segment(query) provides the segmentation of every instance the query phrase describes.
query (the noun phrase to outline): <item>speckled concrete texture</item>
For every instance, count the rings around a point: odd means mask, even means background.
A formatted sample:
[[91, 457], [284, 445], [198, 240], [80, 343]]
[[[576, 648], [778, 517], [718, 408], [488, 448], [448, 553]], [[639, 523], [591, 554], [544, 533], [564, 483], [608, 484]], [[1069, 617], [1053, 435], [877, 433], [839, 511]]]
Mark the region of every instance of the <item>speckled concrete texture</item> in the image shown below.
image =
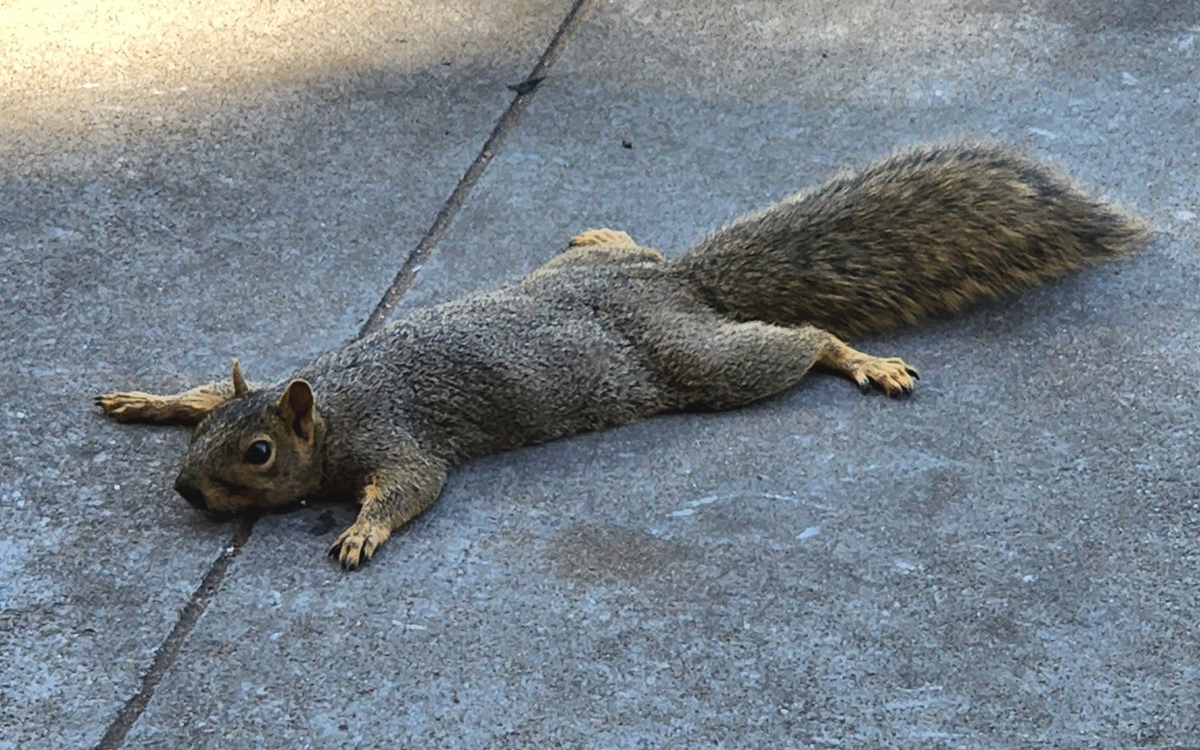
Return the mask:
[[[734, 413], [679, 415], [480, 460], [454, 474], [439, 505], [394, 538], [363, 571], [347, 575], [323, 558], [324, 548], [352, 518], [351, 507], [317, 507], [262, 519], [126, 739], [125, 747], [1104, 748], [1200, 746], [1200, 427], [1200, 259], [1200, 3], [1057, 2], [596, 2], [405, 297], [397, 314], [515, 278], [554, 255], [576, 230], [611, 225], [674, 254], [726, 219], [905, 143], [966, 133], [1014, 140], [1153, 220], [1160, 234], [1147, 253], [963, 315], [860, 342], [866, 350], [911, 361], [924, 375], [914, 398], [897, 403], [820, 374], [780, 398]], [[122, 192], [147, 219], [127, 228], [111, 192], [122, 184], [118, 166], [78, 182], [17, 175], [8, 191], [42, 211], [5, 232], [5, 345], [3, 515], [5, 654], [0, 719], [18, 727], [16, 747], [95, 742], [231, 529], [203, 522], [166, 492], [183, 435], [104, 426], [87, 413], [85, 394], [104, 385], [174, 385], [214, 371], [233, 353], [272, 376], [354, 332], [507, 100], [495, 87], [416, 65], [412, 92], [382, 99], [396, 111], [469, 113], [415, 165], [378, 139], [403, 139], [402, 122], [360, 121], [351, 92], [405, 68], [403, 61], [367, 56], [335, 84], [289, 81], [280, 98], [311, 103], [268, 128], [269, 164], [253, 160], [250, 130], [232, 152], [196, 148], [162, 161], [142, 192]], [[529, 5], [510, 44], [483, 45], [514, 65], [486, 82], [520, 78], [566, 9]], [[423, 60], [489, 35], [442, 30], [433, 18]], [[235, 168], [264, 171], [239, 191], [223, 196], [217, 176]], [[303, 204], [276, 197], [302, 182], [317, 191]], [[376, 194], [405, 226], [355, 202]], [[261, 256], [242, 249], [232, 270], [220, 262], [251, 236]], [[355, 151], [323, 172], [316, 154]], [[213, 122], [246, 116], [218, 103]], [[249, 220], [250, 205], [275, 223]]]
[[91, 395], [110, 388], [176, 389], [224, 374], [231, 356], [241, 356], [253, 378], [278, 378], [322, 349], [351, 337], [468, 166], [512, 95], [504, 86], [526, 76], [569, 8], [565, 2], [259, 3], [232, 0], [220, 3], [98, 2], [6, 4], [0, 11], [0, 347], [5, 375], [0, 390], [0, 748], [79, 748], [93, 745], [139, 685], [155, 653], [233, 530], [195, 514], [170, 489], [187, 432], [106, 424], [91, 406]]

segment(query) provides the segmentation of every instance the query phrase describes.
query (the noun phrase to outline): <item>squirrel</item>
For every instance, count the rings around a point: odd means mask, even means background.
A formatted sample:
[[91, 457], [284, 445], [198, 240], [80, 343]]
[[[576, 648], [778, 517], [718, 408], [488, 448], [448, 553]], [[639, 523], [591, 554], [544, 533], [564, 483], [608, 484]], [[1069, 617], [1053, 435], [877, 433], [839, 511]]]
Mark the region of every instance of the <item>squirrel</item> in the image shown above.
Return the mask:
[[361, 505], [357, 518], [327, 551], [346, 569], [358, 569], [398, 529], [435, 502], [452, 467], [472, 457], [633, 422], [672, 410], [723, 410], [750, 404], [792, 387], [816, 364], [895, 397], [911, 393], [918, 373], [901, 359], [876, 357], [851, 348], [843, 340], [942, 314], [1120, 256], [1149, 239], [1147, 223], [1115, 206], [1095, 199], [1055, 170], [999, 143], [965, 141], [927, 145], [894, 154], [857, 172], [846, 172], [709, 234], [692, 249], [670, 260], [621, 231], [596, 229], [574, 236], [565, 251], [515, 283], [414, 312], [376, 332], [327, 352], [282, 382], [251, 384], [235, 359], [230, 379], [173, 395], [110, 392], [95, 399], [104, 414], [117, 420], [197, 425], [174, 488], [195, 507], [226, 513], [282, 507], [312, 496], [355, 496]]

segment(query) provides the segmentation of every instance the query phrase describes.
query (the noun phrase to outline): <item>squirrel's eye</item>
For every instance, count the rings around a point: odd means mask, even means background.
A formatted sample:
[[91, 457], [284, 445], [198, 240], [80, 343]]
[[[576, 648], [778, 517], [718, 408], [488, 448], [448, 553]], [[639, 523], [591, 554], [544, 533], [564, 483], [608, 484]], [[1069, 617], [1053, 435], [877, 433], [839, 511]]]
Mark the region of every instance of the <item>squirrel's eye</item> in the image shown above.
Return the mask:
[[247, 449], [244, 455], [244, 461], [249, 464], [258, 465], [264, 464], [270, 459], [272, 450], [271, 445], [268, 441], [263, 440], [259, 440], [252, 443]]

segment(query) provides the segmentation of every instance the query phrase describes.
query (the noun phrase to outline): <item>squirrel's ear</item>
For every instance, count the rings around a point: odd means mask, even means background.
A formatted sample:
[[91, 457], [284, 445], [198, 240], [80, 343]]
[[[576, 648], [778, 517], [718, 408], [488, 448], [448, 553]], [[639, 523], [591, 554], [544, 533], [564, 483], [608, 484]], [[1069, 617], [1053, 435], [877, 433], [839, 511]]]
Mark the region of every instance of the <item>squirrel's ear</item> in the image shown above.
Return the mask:
[[238, 359], [234, 358], [232, 362], [231, 374], [234, 393], [234, 398], [240, 398], [249, 394], [250, 390], [244, 376]]
[[277, 404], [280, 413], [291, 430], [300, 438], [307, 441], [312, 440], [314, 435], [314, 397], [312, 389], [309, 383], [302, 379], [296, 379], [288, 383]]

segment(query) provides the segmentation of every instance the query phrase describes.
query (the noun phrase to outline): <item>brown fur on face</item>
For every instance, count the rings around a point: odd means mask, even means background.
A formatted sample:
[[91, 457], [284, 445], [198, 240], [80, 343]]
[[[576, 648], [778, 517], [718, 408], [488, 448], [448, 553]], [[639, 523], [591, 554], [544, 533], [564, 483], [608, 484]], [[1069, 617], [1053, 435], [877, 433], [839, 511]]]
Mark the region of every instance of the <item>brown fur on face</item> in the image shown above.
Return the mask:
[[[321, 441], [325, 426], [315, 407], [311, 386], [305, 380], [292, 380], [277, 397], [272, 389], [247, 393], [218, 407], [197, 428], [175, 484], [177, 491], [196, 507], [224, 513], [273, 508], [293, 503], [319, 489], [322, 471]], [[266, 458], [257, 464], [249, 458], [252, 454], [261, 459], [265, 453]]]

